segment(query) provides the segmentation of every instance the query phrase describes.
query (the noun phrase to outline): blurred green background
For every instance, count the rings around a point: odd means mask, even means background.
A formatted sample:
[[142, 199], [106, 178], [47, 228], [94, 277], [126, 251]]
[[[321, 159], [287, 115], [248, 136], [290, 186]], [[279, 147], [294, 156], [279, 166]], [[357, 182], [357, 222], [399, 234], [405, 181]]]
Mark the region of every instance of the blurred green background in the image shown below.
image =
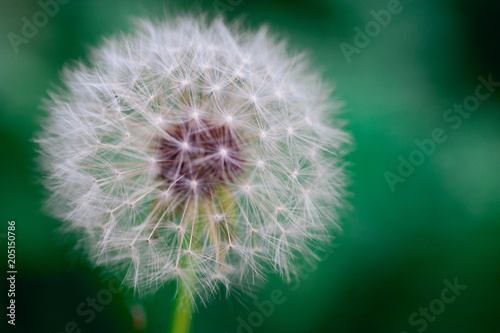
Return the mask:
[[[293, 288], [274, 276], [259, 294], [259, 301], [269, 300], [273, 289], [281, 290], [286, 301], [275, 306], [269, 317], [253, 314], [254, 327], [240, 328], [240, 332], [280, 332], [303, 333], [342, 332], [500, 332], [500, 95], [497, 90], [455, 129], [442, 119], [446, 111], [475, 92], [479, 75], [500, 81], [500, 5], [498, 1], [468, 0], [447, 1], [401, 0], [402, 11], [392, 16], [391, 22], [374, 35], [367, 46], [352, 54], [349, 64], [340, 47], [342, 42], [355, 46], [356, 27], [363, 30], [373, 18], [370, 12], [387, 8], [389, 1], [350, 1], [230, 0], [190, 2], [111, 0], [73, 0], [59, 8], [59, 12], [15, 53], [7, 34], [21, 35], [24, 16], [30, 20], [42, 9], [35, 0], [1, 1], [0, 14], [0, 217], [0, 248], [6, 253], [7, 220], [17, 221], [17, 319], [15, 328], [5, 326], [8, 332], [65, 332], [65, 325], [73, 320], [83, 332], [165, 332], [172, 307], [172, 287], [167, 287], [154, 297], [138, 300], [129, 292], [120, 292], [88, 323], [75, 312], [79, 305], [108, 287], [100, 270], [92, 270], [84, 260], [70, 254], [71, 244], [55, 231], [60, 223], [43, 214], [41, 208], [45, 196], [37, 170], [35, 146], [32, 139], [39, 126], [41, 100], [52, 85], [60, 83], [58, 73], [67, 61], [85, 58], [89, 47], [96, 46], [102, 37], [131, 29], [130, 19], [134, 17], [157, 17], [182, 10], [215, 13], [214, 3], [224, 10], [229, 21], [242, 16], [251, 28], [266, 23], [276, 32], [289, 39], [291, 50], [309, 50], [313, 66], [322, 69], [324, 79], [336, 82], [336, 95], [346, 102], [344, 117], [355, 140], [355, 150], [346, 157], [352, 164], [351, 208], [343, 218], [344, 232], [332, 254]], [[222, 296], [206, 308], [201, 306], [194, 319], [192, 333], [238, 332], [239, 317], [246, 321], [258, 308], [251, 302], [242, 305], [234, 295], [227, 300]], [[428, 139], [435, 128], [442, 128], [448, 138], [402, 183], [397, 183], [392, 192], [384, 175], [388, 171], [397, 174], [400, 154], [406, 160], [417, 147], [414, 141]], [[439, 306], [446, 279], [452, 283], [456, 279], [468, 288], [442, 310]], [[418, 312], [430, 304], [438, 314], [428, 318]], [[6, 254], [0, 262], [2, 272], [6, 271]], [[1, 293], [6, 294], [7, 286], [3, 277]], [[416, 311], [418, 324], [408, 320]]]

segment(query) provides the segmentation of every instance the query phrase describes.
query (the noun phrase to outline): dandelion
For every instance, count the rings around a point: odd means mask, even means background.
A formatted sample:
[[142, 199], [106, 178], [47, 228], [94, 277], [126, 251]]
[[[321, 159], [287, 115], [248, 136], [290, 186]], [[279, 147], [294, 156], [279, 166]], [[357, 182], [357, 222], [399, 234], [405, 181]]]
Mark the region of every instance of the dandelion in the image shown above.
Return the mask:
[[341, 104], [330, 98], [331, 90], [321, 82], [320, 75], [310, 69], [303, 54], [289, 55], [285, 43], [272, 36], [265, 27], [253, 32], [215, 20], [210, 23], [189, 17], [182, 17], [165, 23], [139, 21], [135, 33], [105, 40], [100, 48], [92, 51], [89, 64], [79, 63], [63, 72], [64, 88], [51, 94], [46, 106], [50, 116], [43, 132], [38, 139], [42, 149], [47, 177], [46, 185], [53, 194], [49, 202], [52, 212], [64, 221], [64, 229], [78, 233], [80, 246], [92, 262], [118, 274], [125, 273], [123, 283], [141, 293], [153, 293], [164, 284], [175, 280], [188, 299], [205, 301], [222, 289], [248, 290], [271, 269], [290, 280], [298, 263], [313, 256], [315, 246], [329, 240], [332, 229], [338, 228], [337, 210], [341, 205], [345, 182], [342, 158], [349, 137], [332, 117]]

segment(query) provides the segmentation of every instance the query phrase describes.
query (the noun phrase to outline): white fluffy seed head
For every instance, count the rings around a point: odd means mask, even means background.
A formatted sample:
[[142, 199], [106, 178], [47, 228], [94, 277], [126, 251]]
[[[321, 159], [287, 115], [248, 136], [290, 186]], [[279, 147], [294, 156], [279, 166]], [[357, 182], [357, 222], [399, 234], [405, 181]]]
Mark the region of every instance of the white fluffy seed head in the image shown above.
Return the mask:
[[65, 229], [77, 232], [90, 260], [117, 273], [126, 271], [124, 283], [146, 293], [156, 291], [162, 284], [174, 280], [187, 285], [192, 295], [198, 294], [202, 300], [214, 295], [220, 286], [244, 288], [263, 278], [264, 271], [272, 269], [289, 279], [300, 259], [311, 256], [313, 247], [329, 239], [330, 231], [338, 226], [337, 210], [341, 205], [345, 182], [342, 154], [350, 138], [332, 118], [338, 107], [317, 73], [309, 69], [303, 55], [289, 56], [285, 45], [262, 28], [256, 32], [248, 32], [237, 26], [229, 27], [219, 20], [208, 23], [189, 17], [183, 17], [164, 23], [140, 21], [134, 34], [108, 39], [92, 53], [89, 65], [80, 64], [64, 71], [65, 89], [51, 95], [47, 108], [50, 114], [45, 130], [38, 139], [45, 157], [44, 166], [48, 173], [47, 187], [52, 191], [52, 211], [65, 221]]

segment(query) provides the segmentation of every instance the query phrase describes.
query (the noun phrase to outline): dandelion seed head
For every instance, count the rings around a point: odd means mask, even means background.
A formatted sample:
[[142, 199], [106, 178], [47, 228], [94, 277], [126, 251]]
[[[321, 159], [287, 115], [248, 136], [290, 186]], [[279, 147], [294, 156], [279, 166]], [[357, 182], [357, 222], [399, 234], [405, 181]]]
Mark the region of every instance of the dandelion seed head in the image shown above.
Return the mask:
[[139, 21], [135, 33], [107, 39], [91, 53], [88, 66], [80, 63], [63, 71], [64, 89], [50, 94], [51, 100], [45, 105], [50, 115], [44, 130], [39, 136], [47, 178], [46, 186], [53, 194], [48, 203], [56, 216], [64, 220], [64, 231], [79, 233], [81, 245], [92, 262], [125, 277], [124, 283], [142, 293], [153, 293], [163, 284], [176, 280], [188, 284], [192, 294], [204, 299], [214, 296], [221, 286], [243, 289], [264, 278], [264, 271], [273, 270], [289, 280], [301, 258], [310, 256], [312, 248], [324, 243], [333, 235], [339, 224], [338, 212], [343, 202], [345, 179], [343, 156], [350, 139], [335, 116], [340, 104], [331, 98], [331, 90], [309, 66], [303, 54], [290, 55], [285, 44], [265, 28], [252, 32], [235, 25], [228, 26], [221, 20], [206, 21], [189, 17], [181, 17], [167, 22]]

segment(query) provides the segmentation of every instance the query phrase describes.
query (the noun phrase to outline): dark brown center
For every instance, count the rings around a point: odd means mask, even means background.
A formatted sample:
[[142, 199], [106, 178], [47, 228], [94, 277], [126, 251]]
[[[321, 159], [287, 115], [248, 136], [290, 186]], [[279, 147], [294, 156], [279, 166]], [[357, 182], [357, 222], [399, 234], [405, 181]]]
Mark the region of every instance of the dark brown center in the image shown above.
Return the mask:
[[214, 124], [207, 120], [197, 119], [172, 125], [165, 129], [163, 137], [159, 140], [160, 168], [160, 175], [165, 181], [167, 186], [176, 192], [193, 193], [204, 196], [210, 195], [218, 184], [223, 185], [233, 181], [243, 170], [243, 161], [240, 155], [241, 147], [235, 132], [225, 125]]

